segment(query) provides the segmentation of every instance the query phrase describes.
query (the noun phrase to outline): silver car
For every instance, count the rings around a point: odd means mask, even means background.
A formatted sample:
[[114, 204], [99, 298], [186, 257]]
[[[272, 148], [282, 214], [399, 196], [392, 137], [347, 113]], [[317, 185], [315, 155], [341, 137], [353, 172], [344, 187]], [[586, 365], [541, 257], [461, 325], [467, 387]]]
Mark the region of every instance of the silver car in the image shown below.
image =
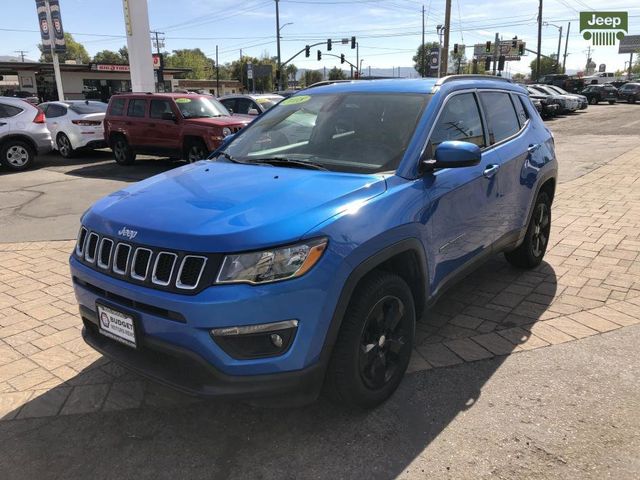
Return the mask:
[[50, 152], [53, 146], [51, 135], [46, 125], [44, 113], [40, 109], [21, 99], [12, 97], [0, 97], [0, 164], [9, 169], [15, 171], [25, 170], [33, 164], [36, 155]]

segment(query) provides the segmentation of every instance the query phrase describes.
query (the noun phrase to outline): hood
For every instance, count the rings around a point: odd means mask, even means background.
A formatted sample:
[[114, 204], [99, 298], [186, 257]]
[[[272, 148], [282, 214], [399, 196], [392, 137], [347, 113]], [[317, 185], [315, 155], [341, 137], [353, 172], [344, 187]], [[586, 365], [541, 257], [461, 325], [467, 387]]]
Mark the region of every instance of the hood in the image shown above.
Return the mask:
[[236, 116], [219, 116], [221, 117], [203, 118], [199, 118], [185, 119], [184, 122], [191, 125], [199, 125], [208, 127], [213, 126], [223, 127], [228, 126], [244, 126], [251, 122], [252, 119], [243, 118]]
[[83, 224], [93, 230], [118, 238], [118, 231], [124, 227], [137, 231], [136, 242], [164, 248], [214, 253], [252, 250], [296, 241], [316, 226], [357, 203], [363, 202], [383, 193], [387, 189], [384, 176], [335, 173], [323, 171], [205, 161], [201, 161], [153, 177], [112, 194], [97, 202], [83, 218]]

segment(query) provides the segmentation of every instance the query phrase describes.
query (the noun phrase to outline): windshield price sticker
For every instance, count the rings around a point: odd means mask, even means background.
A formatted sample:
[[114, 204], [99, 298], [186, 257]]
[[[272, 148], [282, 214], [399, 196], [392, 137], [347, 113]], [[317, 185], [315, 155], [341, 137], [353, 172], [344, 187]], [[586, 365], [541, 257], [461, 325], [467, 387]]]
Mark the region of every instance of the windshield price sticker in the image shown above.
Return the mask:
[[294, 105], [304, 103], [308, 101], [311, 97], [308, 95], [303, 95], [299, 96], [296, 96], [290, 97], [281, 102], [282, 105]]
[[174, 101], [177, 103], [190, 103], [191, 101], [191, 99], [187, 98], [178, 98]]

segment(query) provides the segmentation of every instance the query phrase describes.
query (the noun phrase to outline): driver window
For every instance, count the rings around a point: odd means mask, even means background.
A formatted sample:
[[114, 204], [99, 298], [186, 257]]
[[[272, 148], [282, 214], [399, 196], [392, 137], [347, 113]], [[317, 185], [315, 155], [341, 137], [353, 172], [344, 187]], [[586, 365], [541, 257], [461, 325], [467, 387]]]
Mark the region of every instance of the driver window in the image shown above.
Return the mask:
[[477, 103], [474, 94], [470, 93], [465, 93], [453, 96], [448, 100], [441, 113], [431, 135], [430, 142], [432, 150], [444, 141], [466, 141], [477, 145], [481, 148], [485, 146], [483, 127]]

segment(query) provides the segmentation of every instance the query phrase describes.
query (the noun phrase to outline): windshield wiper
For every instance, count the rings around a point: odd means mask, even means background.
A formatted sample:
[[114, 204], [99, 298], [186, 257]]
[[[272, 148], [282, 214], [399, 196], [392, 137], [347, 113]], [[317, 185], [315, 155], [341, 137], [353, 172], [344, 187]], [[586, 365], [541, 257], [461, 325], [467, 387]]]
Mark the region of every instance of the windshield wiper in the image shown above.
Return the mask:
[[228, 153], [224, 151], [217, 153], [215, 158], [217, 158], [221, 156], [230, 161], [234, 163], [246, 164], [250, 162], [247, 162], [241, 161], [237, 159]]
[[284, 166], [301, 167], [309, 169], [328, 171], [328, 169], [320, 164], [309, 161], [304, 161], [296, 160], [284, 157], [269, 157], [267, 158], [256, 158], [252, 159], [252, 162], [259, 163], [264, 163], [276, 166]]

